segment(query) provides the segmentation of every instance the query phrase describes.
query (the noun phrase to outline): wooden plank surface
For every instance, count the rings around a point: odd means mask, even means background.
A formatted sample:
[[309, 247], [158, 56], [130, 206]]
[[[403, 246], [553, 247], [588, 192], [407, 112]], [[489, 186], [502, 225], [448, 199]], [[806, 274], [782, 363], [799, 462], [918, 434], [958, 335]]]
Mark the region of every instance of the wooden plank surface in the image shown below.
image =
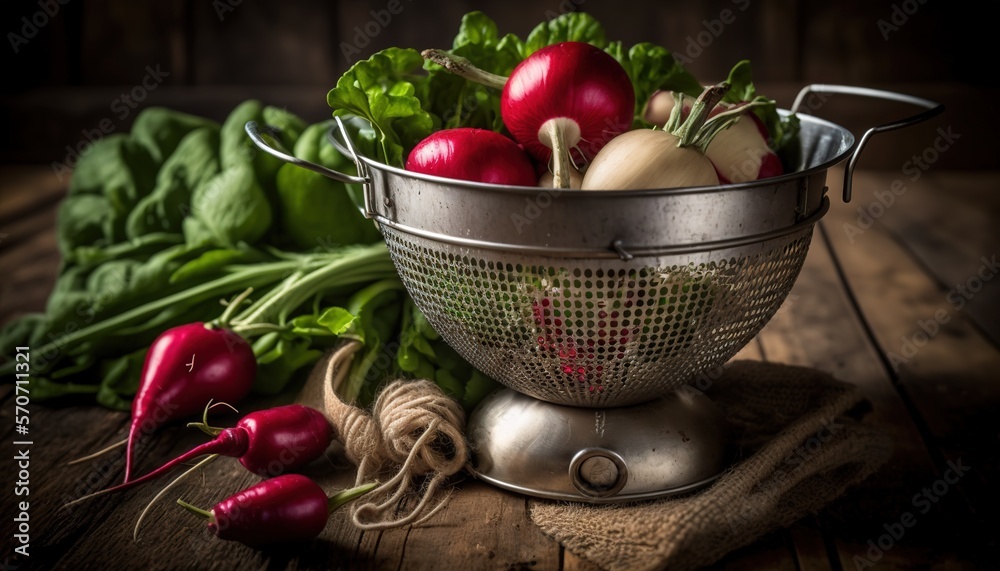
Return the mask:
[[[889, 433], [894, 444], [893, 458], [881, 471], [820, 512], [732, 553], [713, 567], [719, 569], [853, 569], [905, 511], [915, 513], [917, 524], [880, 555], [876, 568], [908, 568], [934, 561], [948, 569], [978, 568], [987, 550], [996, 548], [989, 517], [1000, 504], [995, 490], [998, 425], [994, 418], [1000, 393], [995, 381], [1000, 359], [992, 327], [996, 327], [997, 281], [982, 289], [959, 311], [946, 300], [949, 288], [978, 272], [977, 260], [1000, 249], [995, 227], [1000, 201], [991, 191], [1000, 183], [1000, 173], [935, 173], [918, 181], [852, 243], [842, 225], [857, 222], [857, 206], [867, 207], [900, 173], [867, 171], [859, 172], [854, 204], [835, 204], [814, 238], [810, 253], [789, 298], [761, 334], [737, 356], [815, 367], [861, 387], [872, 404], [871, 418]], [[54, 407], [34, 405], [31, 419], [38, 445], [33, 448], [33, 550], [33, 568], [82, 568], [100, 560], [107, 567], [162, 569], [184, 567], [270, 569], [596, 569], [592, 564], [566, 551], [531, 524], [524, 498], [469, 480], [458, 482], [450, 507], [425, 527], [361, 533], [341, 513], [335, 514], [319, 540], [298, 548], [261, 552], [213, 539], [202, 525], [172, 504], [179, 496], [204, 507], [254, 481], [232, 460], [220, 459], [170, 494], [147, 517], [138, 546], [130, 540], [136, 515], [156, 492], [148, 486], [113, 498], [99, 498], [71, 511], [58, 511], [63, 502], [119, 481], [122, 467], [120, 451], [92, 463], [64, 467], [67, 460], [123, 438], [127, 417], [90, 405]], [[0, 305], [0, 321], [17, 312], [41, 309], [57, 265], [52, 215], [62, 190], [47, 167], [0, 169], [0, 231], [13, 238], [0, 242], [0, 274], [7, 278]], [[191, 431], [174, 426], [143, 445], [143, 461], [174, 456], [201, 439]], [[897, 371], [889, 357], [940, 309], [949, 310], [949, 320]], [[973, 469], [922, 513], [913, 498], [945, 475], [950, 462], [962, 461]], [[311, 468], [310, 474], [333, 489], [349, 485], [351, 469], [335, 452], [328, 461]], [[0, 391], [0, 438], [11, 441], [10, 390]], [[6, 538], [12, 528], [8, 517], [0, 527]], [[10, 495], [2, 498], [3, 513], [9, 512]], [[839, 184], [836, 171], [828, 184], [835, 189]]]

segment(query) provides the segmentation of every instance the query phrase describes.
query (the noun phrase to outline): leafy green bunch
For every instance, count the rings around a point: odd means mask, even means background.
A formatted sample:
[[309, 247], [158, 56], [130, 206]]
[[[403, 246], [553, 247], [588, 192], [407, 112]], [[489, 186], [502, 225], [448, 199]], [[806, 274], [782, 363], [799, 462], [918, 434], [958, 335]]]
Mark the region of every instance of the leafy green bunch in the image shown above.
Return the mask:
[[[398, 362], [397, 347], [411, 348], [415, 334], [399, 329], [418, 313], [402, 287], [378, 230], [356, 208], [357, 189], [281, 161], [253, 147], [243, 128], [251, 120], [267, 126], [269, 142], [303, 159], [345, 172], [354, 172], [354, 164], [325, 142], [332, 120], [309, 126], [289, 112], [251, 100], [237, 106], [223, 123], [161, 108], [147, 108], [137, 118], [131, 133], [114, 135], [94, 144], [77, 166], [66, 198], [59, 207], [57, 233], [62, 264], [44, 313], [25, 316], [0, 330], [0, 350], [10, 356], [17, 345], [32, 347], [32, 396], [38, 401], [71, 395], [88, 395], [109, 408], [127, 409], [139, 382], [148, 346], [162, 331], [179, 324], [215, 320], [223, 312], [219, 302], [254, 287], [247, 304], [233, 309], [232, 329], [251, 341], [258, 362], [257, 393], [276, 393], [298, 378], [329, 348], [348, 338], [364, 343], [362, 355], [353, 365], [343, 393], [347, 399], [370, 398], [386, 376], [408, 374]], [[478, 374], [462, 360], [438, 364], [435, 354], [448, 354], [441, 341], [425, 332], [419, 345], [429, 365], [419, 373], [468, 381]], [[370, 127], [353, 133], [358, 140], [375, 140]]]
[[[505, 131], [500, 115], [500, 92], [449, 73], [440, 66], [424, 59], [415, 49], [388, 48], [354, 64], [338, 81], [326, 97], [336, 116], [365, 118], [377, 132], [377, 141], [365, 154], [393, 166], [403, 166], [408, 150], [433, 132], [444, 128], [471, 127]], [[524, 40], [513, 34], [500, 35], [496, 23], [480, 11], [465, 14], [449, 53], [463, 57], [482, 70], [506, 77], [522, 60], [543, 47], [567, 41], [587, 42], [606, 51], [621, 64], [631, 79], [636, 97], [634, 123], [636, 127], [649, 126], [643, 119], [643, 109], [651, 94], [659, 90], [677, 91], [696, 97], [704, 90], [701, 83], [685, 69], [667, 48], [646, 42], [627, 47], [620, 41], [608, 41], [601, 23], [587, 13], [573, 11], [537, 25]], [[796, 125], [780, 118], [772, 100], [768, 106], [755, 110], [775, 137], [776, 150], [794, 136]], [[730, 80], [737, 82], [726, 101], [735, 102], [738, 95], [748, 102], [756, 97], [748, 62], [739, 62], [730, 75]]]

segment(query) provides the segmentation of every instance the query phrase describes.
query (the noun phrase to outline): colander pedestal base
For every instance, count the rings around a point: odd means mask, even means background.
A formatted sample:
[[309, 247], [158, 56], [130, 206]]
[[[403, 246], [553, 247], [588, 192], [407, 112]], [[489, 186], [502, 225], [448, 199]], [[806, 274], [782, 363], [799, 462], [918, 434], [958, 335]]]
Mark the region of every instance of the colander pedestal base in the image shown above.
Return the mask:
[[728, 426], [720, 410], [703, 394], [693, 389], [685, 388], [668, 396], [632, 406], [599, 409], [559, 405], [539, 400], [506, 388], [488, 397], [473, 413], [469, 422], [468, 431], [477, 477], [500, 487], [528, 495], [561, 500], [606, 503], [654, 498], [687, 492], [712, 482], [727, 467], [730, 460]]

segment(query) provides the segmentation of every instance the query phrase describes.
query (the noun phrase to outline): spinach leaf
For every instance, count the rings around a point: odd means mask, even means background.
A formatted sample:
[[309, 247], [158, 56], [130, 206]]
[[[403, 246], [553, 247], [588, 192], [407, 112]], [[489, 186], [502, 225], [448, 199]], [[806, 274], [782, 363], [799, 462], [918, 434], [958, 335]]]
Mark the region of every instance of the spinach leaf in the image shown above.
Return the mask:
[[15, 347], [29, 345], [37, 330], [45, 328], [45, 315], [41, 313], [32, 313], [15, 320], [7, 323], [2, 327], [0, 327], [0, 353], [7, 355], [13, 355], [15, 351]]
[[97, 403], [114, 410], [128, 411], [131, 407], [131, 398], [136, 392], [140, 383], [143, 366], [147, 351], [146, 347], [117, 358], [104, 360], [99, 367], [101, 381], [96, 396]]
[[[257, 100], [248, 100], [236, 107], [225, 120], [220, 131], [220, 164], [224, 170], [244, 163], [252, 165], [260, 186], [267, 194], [268, 200], [273, 204], [270, 195], [273, 189], [275, 177], [280, 167], [284, 164], [280, 159], [260, 150], [254, 145], [245, 132], [245, 126], [248, 121], [255, 121], [261, 124], [266, 124], [263, 104]], [[277, 118], [277, 112], [271, 111], [270, 116]], [[290, 118], [286, 117], [282, 121], [293, 122]]]
[[[297, 248], [309, 250], [356, 243], [371, 243], [380, 240], [381, 236], [375, 226], [360, 213], [348, 192], [347, 185], [311, 171], [289, 164], [279, 169], [276, 183], [280, 213], [279, 230], [289, 237]], [[295, 156], [347, 174], [353, 174], [357, 171], [354, 163], [335, 150], [326, 140], [326, 135], [333, 122], [328, 121], [308, 127], [295, 144]]]
[[131, 135], [137, 142], [145, 147], [156, 164], [161, 164], [170, 157], [183, 139], [191, 132], [200, 128], [207, 128], [218, 130], [219, 126], [215, 121], [161, 107], [148, 107], [138, 114], [132, 126]]
[[[195, 189], [191, 200], [192, 216], [184, 221], [184, 234], [192, 246], [211, 245], [222, 247], [234, 247], [240, 242], [254, 243], [269, 230], [272, 219], [271, 208], [263, 191], [258, 183], [252, 166], [247, 163], [238, 163], [227, 168]], [[192, 218], [197, 221], [189, 223]]]
[[218, 154], [219, 133], [216, 127], [202, 127], [189, 132], [179, 143], [158, 173], [156, 186], [150, 194], [141, 199], [128, 216], [125, 234], [132, 240], [153, 232], [163, 232], [178, 233], [182, 231], [183, 220], [190, 209], [191, 193], [199, 186], [218, 173], [220, 169]]
[[117, 242], [124, 238], [125, 220], [129, 212], [139, 200], [153, 190], [158, 166], [146, 148], [127, 135], [115, 133], [90, 146], [74, 171], [69, 190], [69, 195], [91, 194], [104, 196], [111, 208], [112, 216], [101, 219], [104, 230], [104, 238], [109, 243]]
[[285, 148], [292, 148], [305, 130], [307, 126], [303, 120], [294, 114], [282, 108], [271, 106], [265, 106], [262, 112], [262, 116], [264, 123], [268, 126], [273, 128], [277, 131], [282, 143]]
[[76, 194], [68, 196], [58, 207], [56, 232], [59, 251], [64, 259], [73, 259], [75, 250], [80, 247], [111, 244], [115, 231], [113, 225], [116, 218], [115, 210], [102, 194]]
[[258, 370], [253, 386], [253, 391], [263, 394], [275, 394], [281, 391], [292, 380], [294, 375], [303, 368], [316, 362], [322, 355], [322, 351], [311, 346], [310, 338], [300, 338], [280, 337], [275, 345], [262, 355], [258, 355]]

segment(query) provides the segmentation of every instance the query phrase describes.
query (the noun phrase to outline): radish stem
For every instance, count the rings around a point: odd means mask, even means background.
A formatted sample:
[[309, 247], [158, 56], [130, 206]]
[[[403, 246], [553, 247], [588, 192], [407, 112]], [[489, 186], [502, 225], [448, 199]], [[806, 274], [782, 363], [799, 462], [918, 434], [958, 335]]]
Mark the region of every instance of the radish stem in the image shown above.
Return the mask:
[[[674, 133], [679, 140], [678, 146], [698, 146], [702, 129], [711, 111], [725, 95], [730, 88], [730, 84], [722, 83], [706, 89], [695, 101], [688, 116]], [[683, 100], [675, 108], [683, 108]], [[709, 143], [712, 138], [708, 138]]]
[[378, 486], [378, 482], [371, 482], [340, 491], [329, 498], [328, 503], [328, 509], [331, 513], [344, 505], [366, 494]]
[[210, 326], [223, 328], [227, 327], [231, 318], [235, 312], [249, 296], [253, 291], [253, 287], [249, 287], [234, 298], [228, 305], [220, 317], [212, 324], [206, 324]]
[[576, 123], [564, 118], [550, 119], [544, 123], [539, 134], [540, 140], [552, 149], [552, 161], [553, 187], [561, 189], [567, 189], [571, 188], [570, 179], [570, 157], [566, 142], [567, 138], [566, 128], [568, 123], [572, 123], [571, 129], [575, 127], [576, 133], [575, 139], [579, 141], [579, 128]]
[[193, 514], [197, 516], [201, 517], [205, 519], [212, 519], [212, 515], [209, 511], [199, 508], [188, 503], [181, 499], [177, 499], [177, 504], [181, 506], [188, 511]]
[[502, 89], [509, 78], [488, 72], [477, 67], [465, 58], [442, 50], [428, 49], [421, 52], [422, 57], [445, 68], [449, 72], [474, 82], [497, 89]]

